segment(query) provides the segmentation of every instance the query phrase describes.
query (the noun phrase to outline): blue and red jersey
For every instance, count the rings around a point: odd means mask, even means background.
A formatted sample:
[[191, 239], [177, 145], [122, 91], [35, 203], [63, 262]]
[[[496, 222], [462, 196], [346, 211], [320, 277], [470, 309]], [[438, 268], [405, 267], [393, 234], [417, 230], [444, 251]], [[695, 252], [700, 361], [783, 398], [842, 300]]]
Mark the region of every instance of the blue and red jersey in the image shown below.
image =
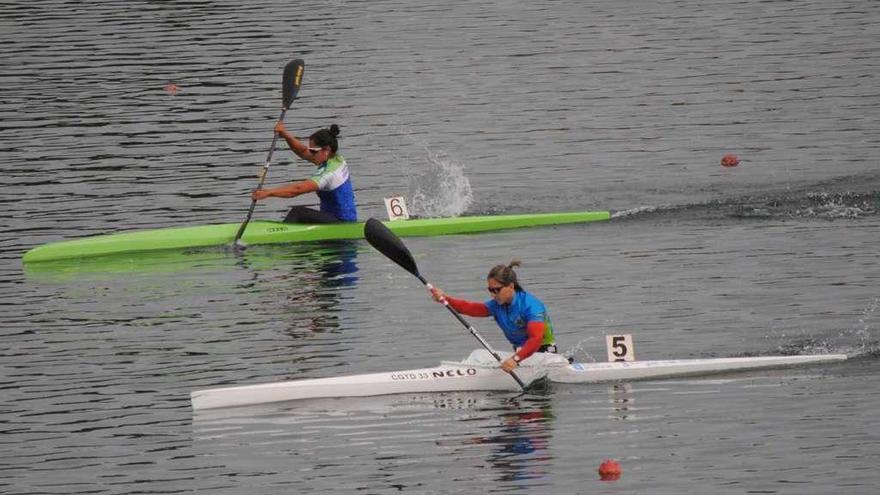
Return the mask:
[[500, 304], [492, 298], [484, 303], [509, 342], [516, 347], [524, 346], [529, 336], [526, 328], [530, 322], [539, 322], [544, 324], [544, 330], [541, 345], [555, 344], [551, 323], [544, 304], [537, 298], [524, 290], [516, 291], [513, 299], [510, 304]]
[[523, 360], [543, 346], [555, 344], [555, 340], [550, 319], [545, 306], [538, 298], [523, 290], [517, 290], [510, 304], [500, 304], [493, 299], [481, 303], [462, 300], [446, 296], [447, 300], [453, 308], [464, 314], [471, 316], [485, 317], [492, 316], [508, 340], [514, 347], [521, 348], [517, 353]]

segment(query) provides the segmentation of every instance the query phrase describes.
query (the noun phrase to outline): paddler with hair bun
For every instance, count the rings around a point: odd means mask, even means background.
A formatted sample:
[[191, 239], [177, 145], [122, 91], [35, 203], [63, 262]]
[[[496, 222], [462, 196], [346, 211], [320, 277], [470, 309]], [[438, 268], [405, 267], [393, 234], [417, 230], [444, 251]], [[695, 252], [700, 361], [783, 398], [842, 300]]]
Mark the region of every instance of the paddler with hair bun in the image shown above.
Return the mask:
[[500, 363], [504, 371], [509, 372], [516, 368], [520, 362], [526, 359], [536, 352], [557, 353], [551, 322], [544, 304], [537, 298], [523, 289], [520, 285], [514, 268], [521, 265], [520, 260], [513, 260], [506, 265], [496, 265], [489, 272], [487, 278], [487, 288], [492, 298], [485, 302], [474, 302], [455, 298], [445, 294], [440, 288], [432, 287], [431, 293], [434, 300], [442, 303], [444, 299], [458, 312], [473, 317], [493, 317], [514, 349], [514, 354]]
[[304, 223], [309, 224], [351, 222], [357, 222], [356, 203], [348, 166], [342, 155], [337, 153], [338, 147], [339, 126], [335, 124], [315, 132], [309, 137], [307, 145], [287, 130], [280, 120], [275, 127], [275, 132], [286, 140], [291, 150], [299, 157], [314, 164], [318, 167], [314, 175], [306, 179], [286, 184], [275, 188], [259, 189], [252, 192], [252, 199], [258, 201], [271, 197], [291, 198], [307, 193], [316, 192], [320, 199], [320, 211], [303, 206], [293, 206], [283, 221], [286, 223]]

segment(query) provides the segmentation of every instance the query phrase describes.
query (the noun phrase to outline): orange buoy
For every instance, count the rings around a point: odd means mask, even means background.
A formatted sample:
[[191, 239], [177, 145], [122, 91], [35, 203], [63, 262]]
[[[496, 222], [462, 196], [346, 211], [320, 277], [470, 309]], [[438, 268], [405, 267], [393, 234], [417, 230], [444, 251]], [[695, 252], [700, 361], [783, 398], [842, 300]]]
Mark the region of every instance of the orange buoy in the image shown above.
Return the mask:
[[614, 481], [619, 479], [622, 473], [622, 469], [619, 463], [611, 459], [607, 459], [601, 463], [598, 469], [599, 476], [602, 481]]
[[176, 95], [179, 90], [178, 86], [173, 83], [169, 83], [164, 86], [164, 90], [170, 95]]
[[725, 154], [721, 160], [721, 165], [725, 167], [736, 167], [739, 163], [739, 158], [734, 154]]

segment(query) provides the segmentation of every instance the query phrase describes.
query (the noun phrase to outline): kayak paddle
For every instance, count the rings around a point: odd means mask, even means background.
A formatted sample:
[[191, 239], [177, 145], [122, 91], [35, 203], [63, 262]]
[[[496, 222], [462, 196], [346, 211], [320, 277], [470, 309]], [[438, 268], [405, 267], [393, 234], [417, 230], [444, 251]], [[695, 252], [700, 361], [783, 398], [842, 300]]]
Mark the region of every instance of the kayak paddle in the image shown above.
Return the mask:
[[[413, 256], [400, 239], [381, 222], [372, 217], [366, 221], [364, 228], [364, 234], [367, 241], [377, 250], [416, 277], [430, 290], [434, 287], [420, 274]], [[458, 319], [481, 344], [489, 352], [500, 362], [502, 361], [500, 356], [461, 315], [444, 298], [441, 303]], [[525, 391], [526, 385], [514, 372], [508, 372]]]
[[[286, 112], [290, 107], [298, 92], [300, 87], [304, 68], [304, 61], [301, 59], [295, 59], [287, 64], [284, 69], [282, 84], [282, 93], [283, 97], [282, 108], [278, 121], [283, 122]], [[252, 199], [252, 201], [246, 218], [237, 231], [234, 241], [234, 246], [242, 248], [245, 246], [241, 238], [253, 214], [257, 201]], [[273, 128], [273, 137], [267, 159], [262, 169], [258, 185], [256, 190], [261, 190], [267, 175], [278, 136]]]

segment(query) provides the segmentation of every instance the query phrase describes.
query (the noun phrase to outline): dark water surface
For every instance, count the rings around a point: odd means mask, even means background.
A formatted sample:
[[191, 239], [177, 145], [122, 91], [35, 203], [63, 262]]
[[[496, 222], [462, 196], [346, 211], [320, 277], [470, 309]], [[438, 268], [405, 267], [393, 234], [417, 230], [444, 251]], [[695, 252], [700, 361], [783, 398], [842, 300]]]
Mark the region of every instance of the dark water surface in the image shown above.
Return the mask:
[[[0, 492], [9, 494], [278, 493], [699, 493], [864, 494], [876, 492], [880, 441], [878, 229], [880, 225], [880, 4], [871, 1], [419, 2], [6, 2], [0, 5], [0, 144], [4, 239], [0, 245]], [[352, 167], [361, 217], [384, 216], [382, 197], [405, 194], [413, 211], [425, 215], [614, 209], [612, 223], [406, 240], [424, 275], [454, 295], [485, 298], [483, 275], [491, 265], [519, 257], [524, 285], [548, 303], [563, 351], [581, 361], [604, 360], [604, 334], [633, 333], [637, 357], [646, 359], [844, 352], [851, 359], [835, 365], [688, 379], [601, 385], [550, 385], [519, 397], [503, 393], [461, 393], [313, 401], [192, 415], [188, 392], [209, 387], [422, 367], [466, 356], [477, 344], [442, 308], [430, 302], [419, 282], [362, 242], [252, 247], [240, 256], [223, 248], [24, 267], [21, 253], [45, 242], [139, 228], [236, 222], [244, 218], [280, 107], [280, 74], [287, 60], [307, 60], [302, 90], [285, 121], [299, 135], [336, 122], [343, 127], [342, 150]], [[273, 185], [309, 174], [309, 168], [279, 148], [268, 177]], [[606, 458], [618, 459], [625, 473], [616, 483], [600, 482], [595, 469]], [[277, 218], [298, 199], [260, 204], [257, 218]], [[501, 334], [489, 321], [473, 321], [483, 335], [500, 348]], [[735, 169], [718, 165], [726, 152], [743, 159]]]

